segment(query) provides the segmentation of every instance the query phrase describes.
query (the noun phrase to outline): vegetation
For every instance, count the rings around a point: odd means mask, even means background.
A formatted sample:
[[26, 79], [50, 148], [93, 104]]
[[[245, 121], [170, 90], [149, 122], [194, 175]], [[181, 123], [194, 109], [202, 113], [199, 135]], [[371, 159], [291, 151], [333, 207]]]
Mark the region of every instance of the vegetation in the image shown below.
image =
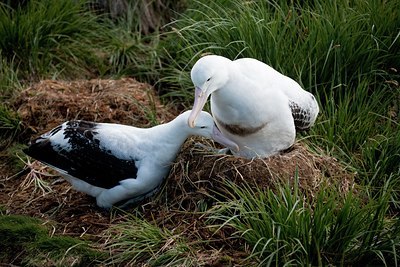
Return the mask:
[[4, 147], [8, 145], [18, 134], [21, 130], [21, 124], [17, 114], [5, 105], [3, 103], [0, 107], [0, 127], [1, 131], [0, 138], [0, 147]]
[[0, 48], [3, 61], [13, 64], [18, 71], [18, 78], [28, 80], [39, 79], [43, 77], [57, 77], [61, 72], [72, 77], [79, 73], [88, 73], [87, 69], [91, 67], [97, 67], [93, 62], [98, 60], [91, 45], [93, 43], [95, 34], [101, 26], [95, 22], [96, 17], [89, 12], [83, 10], [83, 5], [68, 1], [55, 2], [47, 1], [29, 1], [26, 7], [19, 7], [12, 9], [6, 5], [0, 5]]
[[[188, 109], [193, 102], [193, 90], [189, 75], [191, 66], [203, 54], [214, 53], [233, 59], [241, 57], [253, 57], [265, 62], [284, 74], [290, 76], [318, 98], [321, 110], [317, 123], [306, 136], [298, 136], [313, 149], [333, 156], [357, 172], [358, 192], [343, 196], [327, 185], [312, 203], [297, 190], [283, 185], [275, 192], [228, 185], [231, 193], [206, 211], [211, 223], [218, 228], [231, 227], [235, 232], [235, 237], [243, 240], [250, 248], [250, 257], [261, 265], [283, 264], [342, 265], [377, 264], [398, 265], [400, 220], [396, 217], [400, 198], [398, 187], [400, 179], [400, 1], [362, 0], [255, 1], [227, 0], [210, 2], [202, 0], [188, 1], [188, 8], [167, 25], [143, 33], [143, 20], [137, 19], [138, 6], [132, 5], [124, 16], [116, 19], [90, 11], [83, 1], [47, 1], [30, 0], [25, 5], [12, 7], [0, 2], [0, 146], [5, 147], [16, 141], [23, 128], [17, 113], [9, 103], [10, 99], [29, 83], [45, 78], [74, 79], [78, 78], [131, 76], [155, 85], [166, 101], [172, 101]], [[146, 262], [150, 265], [169, 264], [197, 264], [190, 256], [191, 250], [182, 236], [132, 216], [128, 222], [116, 225], [110, 232], [113, 236], [106, 249], [118, 251], [120, 256], [110, 258], [114, 262]], [[35, 254], [65, 255], [65, 248], [82, 248], [76, 240], [49, 238], [45, 229], [36, 220], [18, 217], [1, 216], [0, 227], [10, 239], [20, 241], [15, 245], [9, 244], [2, 248], [2, 260], [11, 259], [13, 251], [22, 250], [28, 257], [20, 262], [29, 263]], [[12, 231], [9, 220], [20, 225]], [[170, 239], [175, 241], [173, 246], [165, 248]], [[77, 252], [88, 256], [86, 248]], [[66, 263], [61, 257], [56, 262]]]
[[167, 229], [162, 229], [152, 224], [141, 218], [139, 214], [128, 216], [125, 221], [111, 227], [108, 231], [108, 241], [105, 245], [107, 249], [111, 251], [114, 256], [106, 261], [110, 264], [125, 264], [134, 265], [144, 261], [149, 266], [169, 266], [174, 265], [187, 266], [192, 265], [194, 260], [190, 256], [190, 250], [183, 237], [179, 234], [175, 235]]
[[0, 233], [2, 237], [2, 241], [0, 245], [0, 258], [1, 262], [15, 264], [20, 264], [32, 266], [55, 265], [59, 266], [75, 264], [81, 266], [86, 266], [105, 256], [103, 254], [90, 248], [87, 243], [81, 240], [66, 236], [49, 236], [47, 227], [43, 226], [41, 221], [35, 218], [18, 215], [0, 215]]
[[324, 266], [330, 264], [335, 266], [377, 264], [383, 264], [390, 266], [397, 264], [397, 253], [400, 245], [398, 236], [400, 232], [400, 223], [398, 219], [386, 217], [390, 202], [391, 188], [385, 188], [377, 199], [370, 199], [364, 204], [359, 197], [350, 193], [344, 196], [327, 187], [319, 191], [314, 203], [309, 203], [304, 195], [299, 191], [296, 182], [293, 190], [288, 184], [282, 186], [278, 192], [264, 191], [246, 186], [238, 186], [230, 182], [228, 187], [232, 193], [228, 201], [219, 203], [210, 213], [210, 218], [221, 227], [229, 226], [234, 228], [236, 237], [245, 239], [252, 248], [250, 256], [258, 259], [261, 266], [278, 265], [283, 262], [288, 265], [299, 265]]

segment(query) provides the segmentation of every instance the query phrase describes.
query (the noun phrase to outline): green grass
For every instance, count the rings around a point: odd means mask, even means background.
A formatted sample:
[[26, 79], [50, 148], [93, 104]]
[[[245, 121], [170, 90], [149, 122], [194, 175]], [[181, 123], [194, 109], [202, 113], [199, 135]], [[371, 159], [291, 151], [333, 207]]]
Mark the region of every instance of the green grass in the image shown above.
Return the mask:
[[[147, 37], [138, 31], [141, 26], [140, 19], [137, 15], [138, 9], [143, 7], [139, 5], [132, 5], [127, 14], [116, 20], [111, 20], [105, 15], [96, 15], [87, 8], [86, 1], [73, 1], [63, 0], [55, 2], [48, 0], [42, 1], [34, 0], [28, 2], [27, 6], [11, 8], [4, 4], [0, 4], [0, 72], [10, 79], [16, 76], [20, 80], [29, 81], [47, 78], [81, 78], [99, 76], [116, 76], [133, 75], [138, 78], [149, 79], [155, 76], [154, 70], [159, 58], [155, 48], [158, 43], [157, 32]], [[0, 84], [1, 90], [4, 84]]]
[[43, 222], [38, 219], [19, 215], [0, 215], [0, 234], [2, 237], [2, 241], [0, 244], [0, 261], [16, 264], [21, 264], [25, 266], [42, 266], [46, 265], [59, 266], [74, 264], [74, 266], [86, 266], [104, 258], [104, 254], [89, 247], [88, 243], [81, 240], [66, 236], [49, 236], [49, 229], [43, 225]]
[[171, 231], [167, 229], [163, 229], [149, 222], [134, 215], [127, 217], [125, 222], [119, 223], [110, 227], [107, 234], [108, 240], [105, 245], [105, 249], [111, 252], [110, 258], [105, 262], [108, 264], [121, 264], [153, 266], [195, 266], [193, 257], [190, 256], [190, 249], [185, 240], [179, 233], [175, 234]]
[[5, 100], [6, 100], [11, 96], [20, 88], [21, 88], [21, 83], [18, 78], [18, 70], [15, 65], [13, 60], [8, 60], [2, 57], [1, 50], [0, 51], [0, 94], [1, 92], [0, 99], [0, 103], [1, 103]]
[[63, 0], [54, 2], [49, 0], [42, 1], [35, 0], [28, 1], [27, 5], [12, 8], [0, 2], [0, 127], [1, 131], [0, 140], [1, 144], [10, 144], [17, 133], [21, 131], [17, 115], [9, 108], [9, 100], [18, 93], [20, 89], [40, 79], [77, 79], [99, 77], [119, 77], [129, 75], [135, 76], [139, 80], [150, 80], [156, 77], [154, 70], [158, 60], [158, 54], [155, 48], [158, 44], [157, 33], [147, 36], [142, 35], [138, 30], [140, 26], [139, 19], [136, 15], [137, 10], [132, 10], [124, 17], [114, 22], [103, 15], [96, 15], [88, 9], [85, 1], [75, 1]]
[[21, 122], [17, 113], [11, 109], [7, 107], [7, 105], [0, 102], [0, 137], [0, 148], [4, 148], [11, 144], [21, 131], [22, 129]]
[[48, 76], [56, 77], [62, 73], [72, 76], [82, 73], [90, 73], [89, 68], [96, 59], [94, 55], [94, 50], [88, 45], [85, 46], [81, 44], [87, 43], [89, 37], [94, 38], [94, 32], [98, 32], [99, 28], [94, 16], [89, 12], [84, 10], [83, 2], [78, 3], [64, 0], [55, 2], [47, 0], [45, 1], [29, 1], [26, 7], [20, 7], [12, 9], [2, 3], [0, 7], [0, 49], [2, 57], [8, 62], [12, 62], [18, 70], [19, 79], [36, 79]]
[[[291, 4], [286, 1], [245, 2], [232, 0], [210, 4], [209, 2], [194, 1], [192, 8], [172, 24], [173, 30], [167, 34], [164, 45], [172, 60], [171, 70], [177, 69], [187, 72], [196, 59], [203, 53], [217, 53], [233, 59], [239, 57], [253, 57], [261, 60], [287, 75], [295, 79], [312, 91], [323, 91], [318, 86], [332, 83], [336, 79], [336, 86], [357, 77], [359, 73], [365, 74], [381, 70], [382, 67], [396, 67], [399, 59], [399, 28], [400, 20], [397, 12], [399, 5], [396, 1], [390, 1], [380, 6], [377, 1], [357, 1], [347, 9], [348, 1], [335, 1], [331, 4], [320, 1], [306, 1], [303, 7]], [[190, 81], [182, 79], [182, 84], [188, 86]], [[377, 14], [375, 5], [379, 7], [379, 16], [370, 14]], [[310, 7], [313, 2], [316, 7]], [[166, 72], [171, 71], [167, 67]]]
[[318, 194], [313, 204], [309, 203], [295, 184], [293, 189], [288, 185], [283, 185], [276, 193], [270, 190], [264, 191], [246, 186], [239, 187], [229, 182], [228, 188], [231, 193], [227, 201], [218, 203], [210, 214], [210, 220], [220, 228], [231, 226], [235, 231], [234, 236], [244, 239], [251, 248], [251, 253], [250, 257], [258, 260], [260, 266], [287, 265], [305, 266], [309, 265], [327, 266], [325, 265], [342, 266], [346, 265], [361, 266], [367, 264], [382, 264], [389, 266], [397, 265], [397, 255], [399, 247], [400, 222], [398, 218], [388, 218], [386, 215], [390, 205], [390, 194], [392, 189], [388, 186], [380, 191], [380, 196], [363, 203], [359, 197], [350, 193], [346, 195], [340, 194], [326, 185]]
[[399, 140], [400, 126], [399, 122], [391, 118], [387, 115], [393, 101], [393, 97], [396, 97], [396, 88], [392, 88], [385, 84], [379, 85], [371, 91], [370, 83], [366, 80], [360, 79], [357, 83], [348, 85], [346, 90], [342, 93], [339, 98], [333, 96], [336, 88], [331, 88], [331, 92], [321, 97], [331, 100], [322, 107], [322, 111], [319, 118], [319, 122], [311, 132], [316, 136], [309, 140], [318, 146], [325, 147], [326, 151], [340, 158], [347, 163], [357, 168], [360, 177], [367, 177], [368, 182], [373, 175], [378, 175], [382, 177], [392, 174], [399, 175], [400, 149], [397, 140]]
[[159, 63], [159, 58], [157, 48], [159, 41], [158, 32], [147, 35], [144, 35], [138, 31], [139, 25], [135, 16], [136, 13], [134, 9], [129, 11], [127, 15], [116, 21], [108, 21], [105, 26], [108, 28], [108, 32], [104, 32], [104, 40], [102, 49], [105, 53], [107, 62], [109, 66], [107, 70], [104, 74], [118, 77], [123, 76], [134, 76], [137, 80], [152, 82], [158, 74], [156, 71]]

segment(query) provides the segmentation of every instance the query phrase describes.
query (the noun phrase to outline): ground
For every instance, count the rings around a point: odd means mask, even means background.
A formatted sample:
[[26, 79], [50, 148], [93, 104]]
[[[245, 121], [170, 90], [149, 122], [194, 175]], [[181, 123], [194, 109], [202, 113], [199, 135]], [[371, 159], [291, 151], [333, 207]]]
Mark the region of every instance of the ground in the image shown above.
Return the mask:
[[[313, 198], [322, 183], [328, 183], [345, 193], [354, 188], [354, 174], [333, 158], [310, 150], [305, 143], [298, 142], [290, 149], [279, 155], [266, 159], [248, 160], [227, 155], [218, 155], [196, 145], [200, 143], [213, 147], [217, 146], [211, 141], [196, 137], [186, 141], [181, 150], [164, 185], [157, 195], [144, 201], [138, 206], [127, 209], [129, 213], [139, 212], [148, 220], [167, 229], [178, 229], [190, 240], [209, 240], [198, 252], [198, 257], [207, 258], [202, 261], [211, 266], [219, 266], [228, 256], [234, 264], [247, 256], [240, 240], [229, 239], [231, 233], [229, 228], [215, 233], [205, 226], [205, 220], [200, 211], [213, 205], [216, 200], [224, 197], [224, 181], [228, 180], [240, 184], [244, 183], [264, 189], [273, 188], [279, 182], [299, 182], [299, 187], [307, 197]], [[146, 127], [169, 121], [179, 113], [175, 109], [162, 104], [150, 86], [131, 79], [116, 80], [64, 81], [45, 80], [33, 85], [25, 90], [13, 100], [13, 106], [18, 111], [23, 123], [25, 141], [40, 134], [69, 119], [82, 119], [94, 121], [118, 123]], [[97, 207], [93, 198], [76, 191], [53, 171], [17, 151], [20, 158], [19, 169], [10, 166], [10, 161], [0, 162], [0, 203], [4, 214], [21, 214], [39, 218], [49, 224], [54, 234], [61, 234], [99, 242], [104, 239], [105, 233], [110, 226], [123, 221], [127, 213], [118, 211], [108, 212]]]

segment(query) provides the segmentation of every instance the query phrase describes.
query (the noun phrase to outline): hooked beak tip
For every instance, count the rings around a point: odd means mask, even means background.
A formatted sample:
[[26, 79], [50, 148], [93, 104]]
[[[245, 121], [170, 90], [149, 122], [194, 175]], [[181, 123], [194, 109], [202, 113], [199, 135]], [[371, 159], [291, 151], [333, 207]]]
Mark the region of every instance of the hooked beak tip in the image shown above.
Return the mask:
[[235, 153], [238, 153], [239, 151], [240, 150], [238, 145], [236, 144], [235, 144], [233, 149]]
[[194, 128], [195, 127], [194, 120], [190, 120], [189, 119], [188, 124], [190, 128]]
[[195, 124], [198, 114], [199, 113], [194, 110], [191, 111], [193, 112], [191, 112], [187, 121], [188, 125], [190, 128], [194, 128], [195, 126]]

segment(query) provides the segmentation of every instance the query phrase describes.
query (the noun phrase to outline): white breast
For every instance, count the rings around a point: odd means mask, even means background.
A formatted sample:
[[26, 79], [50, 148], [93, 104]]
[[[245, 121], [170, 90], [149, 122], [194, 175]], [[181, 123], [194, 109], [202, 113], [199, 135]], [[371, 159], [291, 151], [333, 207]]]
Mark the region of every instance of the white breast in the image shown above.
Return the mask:
[[[224, 134], [238, 144], [240, 149], [236, 155], [248, 158], [257, 157], [268, 157], [288, 148], [294, 143], [296, 134], [295, 125], [300, 124], [310, 127], [314, 122], [319, 110], [315, 98], [308, 92], [302, 89], [299, 84], [290, 78], [281, 74], [267, 65], [254, 59], [241, 59], [233, 61], [228, 82], [211, 95], [211, 111], [218, 126]], [[296, 103], [296, 112], [294, 112], [293, 103]]]

